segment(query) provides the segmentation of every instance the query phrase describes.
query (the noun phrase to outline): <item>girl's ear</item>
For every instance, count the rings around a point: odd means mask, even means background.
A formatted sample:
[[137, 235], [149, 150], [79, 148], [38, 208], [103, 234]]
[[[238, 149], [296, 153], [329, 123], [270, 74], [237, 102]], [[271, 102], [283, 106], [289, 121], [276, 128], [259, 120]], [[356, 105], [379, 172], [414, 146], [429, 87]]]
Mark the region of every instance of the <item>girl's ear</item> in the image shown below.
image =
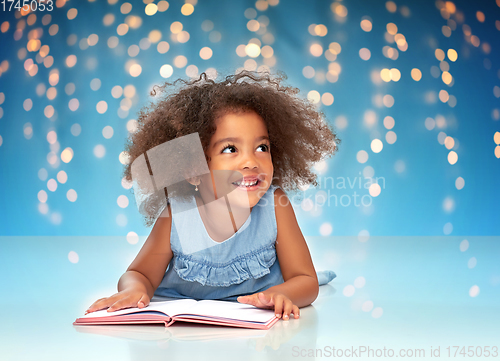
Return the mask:
[[192, 177], [194, 178], [190, 178], [186, 179], [187, 181], [188, 182], [194, 186], [196, 186], [200, 185], [201, 181], [199, 177]]

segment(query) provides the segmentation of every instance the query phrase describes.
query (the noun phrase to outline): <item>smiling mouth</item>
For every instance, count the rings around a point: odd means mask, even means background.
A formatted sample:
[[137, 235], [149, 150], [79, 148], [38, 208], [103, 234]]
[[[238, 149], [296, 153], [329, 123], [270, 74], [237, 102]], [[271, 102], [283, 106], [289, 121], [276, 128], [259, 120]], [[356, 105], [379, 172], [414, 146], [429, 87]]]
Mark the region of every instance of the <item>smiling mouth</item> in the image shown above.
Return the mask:
[[252, 188], [257, 186], [262, 182], [257, 178], [252, 179], [248, 180], [242, 179], [231, 183], [234, 185], [238, 187], [248, 189], [248, 188]]

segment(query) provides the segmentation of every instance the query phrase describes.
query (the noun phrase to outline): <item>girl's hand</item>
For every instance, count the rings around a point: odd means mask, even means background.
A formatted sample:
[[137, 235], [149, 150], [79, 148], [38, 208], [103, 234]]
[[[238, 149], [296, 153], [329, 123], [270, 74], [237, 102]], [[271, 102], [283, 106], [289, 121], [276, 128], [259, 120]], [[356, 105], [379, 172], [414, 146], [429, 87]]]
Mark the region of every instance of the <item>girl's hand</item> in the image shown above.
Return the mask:
[[292, 312], [295, 319], [299, 318], [299, 308], [295, 305], [292, 302], [289, 298], [284, 295], [280, 293], [270, 292], [261, 292], [250, 295], [237, 297], [238, 302], [252, 305], [259, 308], [274, 309], [277, 318], [283, 317], [283, 320], [288, 320]]
[[121, 309], [134, 307], [143, 308], [150, 304], [150, 299], [148, 295], [144, 292], [135, 290], [128, 290], [126, 289], [111, 296], [106, 298], [102, 298], [93, 303], [86, 311], [85, 314], [108, 308], [108, 312], [116, 311]]

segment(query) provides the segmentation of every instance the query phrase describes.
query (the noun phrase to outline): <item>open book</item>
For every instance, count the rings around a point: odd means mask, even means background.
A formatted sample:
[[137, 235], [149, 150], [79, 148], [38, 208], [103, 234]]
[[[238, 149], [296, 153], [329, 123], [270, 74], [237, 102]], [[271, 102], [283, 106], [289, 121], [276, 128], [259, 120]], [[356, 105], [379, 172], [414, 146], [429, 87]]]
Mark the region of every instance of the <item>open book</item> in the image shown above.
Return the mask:
[[131, 308], [110, 312], [103, 310], [93, 312], [76, 319], [73, 325], [101, 325], [124, 324], [142, 324], [163, 323], [167, 327], [176, 321], [180, 321], [257, 329], [269, 329], [279, 320], [275, 315], [274, 310], [260, 309], [250, 305], [235, 302], [208, 300], [197, 301], [192, 299], [182, 299], [170, 301], [152, 302], [146, 307], [142, 308]]
[[[176, 323], [169, 327], [162, 327], [158, 324], [147, 325], [145, 324], [140, 327], [136, 325], [90, 325], [75, 327], [77, 332], [82, 333], [99, 335], [122, 339], [148, 341], [167, 342], [174, 339], [176, 342], [195, 341], [228, 340], [249, 339], [263, 339], [271, 334], [281, 334], [282, 330], [278, 327], [273, 327], [270, 329], [256, 329], [228, 327], [205, 324], [182, 322]], [[277, 332], [271, 333], [276, 330]]]

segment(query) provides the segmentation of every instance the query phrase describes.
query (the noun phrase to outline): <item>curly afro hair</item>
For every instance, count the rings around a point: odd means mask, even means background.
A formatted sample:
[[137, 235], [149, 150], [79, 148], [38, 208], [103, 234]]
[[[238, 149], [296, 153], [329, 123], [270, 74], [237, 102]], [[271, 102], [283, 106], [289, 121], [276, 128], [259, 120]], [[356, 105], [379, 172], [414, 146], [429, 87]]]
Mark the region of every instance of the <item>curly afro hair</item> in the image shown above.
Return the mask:
[[[125, 147], [131, 161], [125, 165], [124, 176], [127, 181], [132, 182], [131, 167], [133, 161], [147, 151], [167, 141], [198, 132], [205, 154], [216, 129], [216, 120], [227, 113], [254, 112], [261, 117], [267, 126], [271, 147], [271, 154], [274, 170], [273, 184], [289, 191], [297, 190], [300, 185], [310, 184], [317, 186], [316, 175], [311, 169], [315, 163], [335, 153], [340, 142], [332, 127], [328, 124], [323, 113], [307, 100], [298, 96], [299, 89], [283, 85], [286, 76], [282, 73], [274, 75], [268, 73], [243, 71], [234, 75], [230, 75], [219, 81], [210, 79], [205, 72], [197, 79], [187, 81], [180, 79], [172, 83], [167, 82], [160, 86], [154, 86], [150, 96], [157, 97], [139, 111], [137, 122], [137, 131], [130, 136]], [[152, 225], [167, 203], [164, 195], [162, 201], [152, 200], [143, 213], [148, 227]]]

